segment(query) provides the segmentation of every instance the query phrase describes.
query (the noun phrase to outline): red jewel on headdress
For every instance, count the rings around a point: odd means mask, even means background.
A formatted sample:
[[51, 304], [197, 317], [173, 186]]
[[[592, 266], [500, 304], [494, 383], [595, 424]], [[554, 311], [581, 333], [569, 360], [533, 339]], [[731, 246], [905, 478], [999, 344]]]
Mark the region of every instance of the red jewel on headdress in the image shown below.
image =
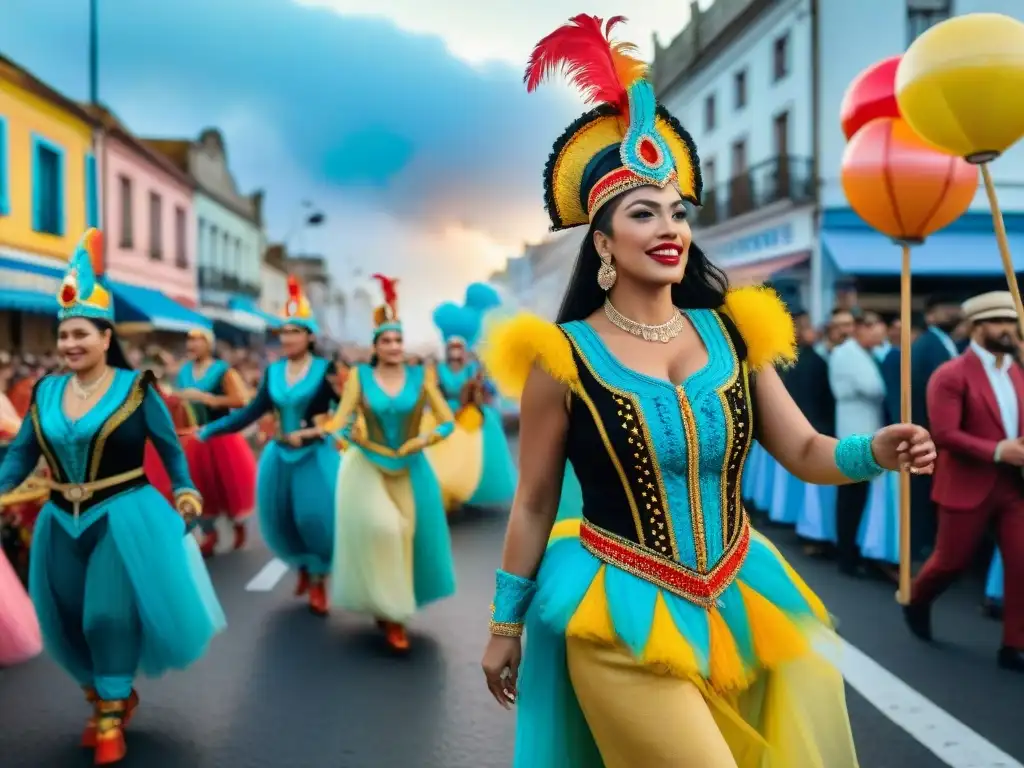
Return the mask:
[[60, 299], [62, 304], [67, 305], [73, 304], [77, 297], [77, 289], [73, 284], [67, 283], [62, 286], [61, 290]]
[[655, 166], [660, 163], [661, 156], [657, 146], [650, 138], [644, 136], [639, 145], [638, 152], [641, 159], [649, 165]]

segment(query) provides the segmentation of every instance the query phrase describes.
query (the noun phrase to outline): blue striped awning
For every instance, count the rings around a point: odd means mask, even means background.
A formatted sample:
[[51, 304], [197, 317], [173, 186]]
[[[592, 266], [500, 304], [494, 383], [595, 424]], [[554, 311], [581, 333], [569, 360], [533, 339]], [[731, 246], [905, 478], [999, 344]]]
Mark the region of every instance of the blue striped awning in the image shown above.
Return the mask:
[[228, 305], [230, 309], [247, 314], [262, 320], [269, 329], [274, 329], [279, 328], [282, 323], [282, 319], [260, 309], [254, 300], [248, 297], [242, 296], [234, 296], [229, 301]]
[[184, 306], [160, 291], [154, 289], [114, 282], [111, 285], [114, 301], [114, 315], [117, 323], [142, 323], [150, 325], [157, 330], [184, 333], [197, 328], [208, 329], [212, 327], [211, 322], [204, 316]]
[[[930, 236], [924, 243], [911, 249], [911, 272], [918, 276], [982, 277], [1003, 275], [1003, 266], [994, 235], [991, 230], [987, 232], [957, 231], [943, 231]], [[901, 249], [888, 238], [871, 230], [830, 230], [826, 228], [821, 232], [822, 246], [837, 268], [845, 274], [864, 276], [898, 276], [901, 270]], [[1017, 268], [1020, 272], [1020, 258], [1024, 251], [1024, 232], [1009, 232], [1008, 237], [1011, 251], [1017, 259]]]
[[0, 310], [57, 316], [58, 306], [55, 295], [46, 292], [15, 288], [0, 288]]

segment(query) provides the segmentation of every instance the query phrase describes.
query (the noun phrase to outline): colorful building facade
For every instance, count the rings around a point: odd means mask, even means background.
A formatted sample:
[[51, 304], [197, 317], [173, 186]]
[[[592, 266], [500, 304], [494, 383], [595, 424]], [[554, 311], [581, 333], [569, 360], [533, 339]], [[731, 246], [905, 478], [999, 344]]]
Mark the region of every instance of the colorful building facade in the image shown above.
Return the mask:
[[60, 263], [66, 262], [86, 226], [99, 224], [99, 182], [93, 144], [95, 125], [85, 110], [9, 60], [0, 56], [0, 317], [0, 348], [39, 351], [53, 347], [51, 306], [63, 270]]
[[198, 304], [198, 266], [196, 256], [196, 226], [191, 179], [164, 156], [133, 136], [112, 114], [106, 111], [90, 110], [103, 124], [101, 175], [104, 207], [103, 227], [107, 234], [106, 251], [108, 276], [113, 280], [160, 291], [189, 308]]
[[199, 303], [202, 313], [218, 322], [218, 333], [237, 341], [248, 334], [262, 335], [267, 329], [267, 320], [258, 309], [258, 302], [261, 290], [261, 269], [266, 242], [263, 226], [263, 193], [259, 191], [249, 194], [240, 191], [228, 164], [224, 138], [218, 130], [207, 129], [197, 139], [163, 140], [146, 139], [146, 144], [164, 156], [191, 179], [194, 186], [194, 204], [196, 224], [195, 250], [198, 267]]

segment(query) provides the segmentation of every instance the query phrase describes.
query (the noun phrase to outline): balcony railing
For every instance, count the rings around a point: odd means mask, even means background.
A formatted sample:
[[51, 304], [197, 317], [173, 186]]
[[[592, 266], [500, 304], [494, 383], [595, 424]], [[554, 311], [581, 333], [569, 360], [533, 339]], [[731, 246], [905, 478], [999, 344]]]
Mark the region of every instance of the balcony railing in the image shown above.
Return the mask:
[[755, 211], [780, 201], [788, 200], [795, 204], [813, 201], [816, 191], [816, 181], [813, 175], [813, 165], [810, 158], [775, 157], [751, 167], [748, 171], [732, 178], [723, 187], [707, 190], [704, 194], [704, 204], [696, 213], [696, 223], [707, 228], [744, 214]]
[[258, 297], [260, 293], [260, 287], [258, 283], [250, 283], [241, 279], [236, 275], [209, 267], [199, 267], [199, 287], [202, 289], [229, 292], [252, 297]]

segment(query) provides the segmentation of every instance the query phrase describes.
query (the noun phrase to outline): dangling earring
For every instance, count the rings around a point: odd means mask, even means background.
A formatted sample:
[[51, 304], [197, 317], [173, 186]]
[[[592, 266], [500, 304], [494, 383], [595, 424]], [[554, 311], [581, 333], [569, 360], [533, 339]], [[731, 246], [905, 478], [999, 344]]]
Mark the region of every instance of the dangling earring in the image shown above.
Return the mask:
[[614, 285], [617, 279], [617, 271], [610, 258], [608, 260], [602, 259], [602, 263], [597, 273], [597, 281], [600, 288], [605, 292], [609, 291]]

